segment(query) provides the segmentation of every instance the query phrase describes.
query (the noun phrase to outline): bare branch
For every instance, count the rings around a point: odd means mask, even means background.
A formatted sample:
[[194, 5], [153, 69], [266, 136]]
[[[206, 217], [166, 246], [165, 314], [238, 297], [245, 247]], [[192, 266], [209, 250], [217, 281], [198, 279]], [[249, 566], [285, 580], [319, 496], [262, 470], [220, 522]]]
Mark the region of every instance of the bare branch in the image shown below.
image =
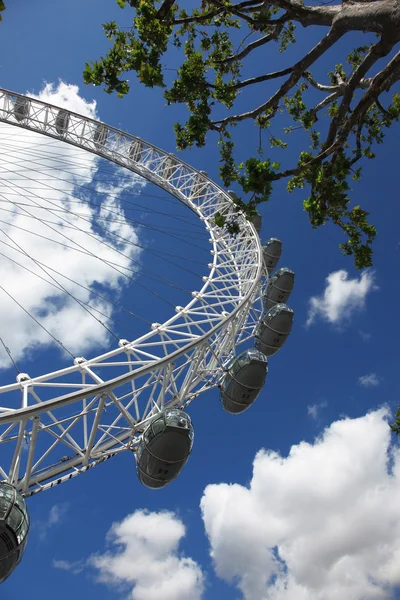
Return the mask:
[[222, 120], [213, 122], [213, 125], [225, 126], [227, 123], [238, 122], [251, 118], [253, 119], [265, 111], [276, 108], [280, 99], [284, 96], [297, 84], [303, 73], [308, 68], [333, 45], [339, 40], [343, 33], [335, 29], [331, 29], [325, 37], [306, 55], [290, 69], [291, 75], [273, 95], [264, 103], [255, 109], [238, 115], [229, 116]]
[[322, 160], [334, 152], [337, 153], [341, 149], [353, 127], [359, 122], [366, 113], [372, 104], [375, 103], [377, 98], [382, 91], [387, 91], [396, 81], [400, 79], [400, 52], [398, 52], [388, 64], [385, 68], [384, 68], [374, 77], [371, 85], [343, 125], [341, 130], [335, 141], [327, 148], [311, 161], [309, 165], [314, 164], [318, 160]]
[[356, 153], [350, 164], [350, 166], [352, 166], [360, 159], [362, 155], [361, 138], [362, 131], [364, 124], [364, 114], [360, 119], [356, 134]]
[[264, 36], [255, 41], [250, 43], [240, 52], [235, 55], [231, 56], [224, 60], [219, 62], [219, 64], [229, 64], [235, 61], [238, 61], [243, 59], [255, 49], [272, 41], [276, 39], [279, 35], [282, 29], [283, 24], [275, 29], [276, 30], [267, 35]]
[[[332, 155], [331, 164], [335, 161], [353, 128], [358, 124], [359, 127], [363, 125], [363, 119], [368, 110], [375, 102], [380, 93], [384, 91], [388, 91], [393, 84], [400, 79], [400, 50], [388, 64], [374, 77], [370, 86], [356, 107], [348, 117], [335, 141], [307, 163], [299, 167], [279, 172], [269, 177], [270, 181], [278, 180], [300, 174], [304, 170], [317, 164], [319, 164], [329, 156]], [[361, 136], [361, 130], [358, 129], [357, 133]]]
[[229, 12], [232, 8], [235, 10], [240, 10], [249, 6], [255, 5], [259, 4], [259, 0], [247, 0], [237, 4], [232, 4], [229, 10], [223, 6], [218, 6], [214, 9], [202, 15], [195, 16], [191, 16], [179, 19], [173, 19], [172, 24], [176, 25], [194, 23], [203, 23], [208, 20], [218, 15], [222, 12]]
[[338, 85], [327, 85], [321, 84], [317, 82], [309, 71], [306, 71], [303, 75], [304, 79], [306, 79], [315, 89], [326, 92], [332, 92], [337, 91], [341, 87]]
[[229, 90], [240, 89], [254, 84], [274, 79], [290, 74], [293, 70], [293, 67], [289, 67], [289, 68], [279, 71], [244, 80], [226, 88]]
[[340, 97], [340, 92], [339, 90], [335, 92], [334, 92], [326, 97], [326, 98], [314, 107], [313, 112], [318, 112], [324, 108], [325, 107], [332, 103], [339, 97]]
[[336, 135], [338, 128], [350, 106], [355, 90], [363, 77], [378, 60], [389, 53], [393, 46], [393, 43], [388, 43], [382, 37], [379, 42], [371, 47], [361, 64], [355, 69], [347, 82], [345, 82], [345, 89], [342, 101], [337, 114], [332, 120], [325, 144], [328, 148], [331, 145]]

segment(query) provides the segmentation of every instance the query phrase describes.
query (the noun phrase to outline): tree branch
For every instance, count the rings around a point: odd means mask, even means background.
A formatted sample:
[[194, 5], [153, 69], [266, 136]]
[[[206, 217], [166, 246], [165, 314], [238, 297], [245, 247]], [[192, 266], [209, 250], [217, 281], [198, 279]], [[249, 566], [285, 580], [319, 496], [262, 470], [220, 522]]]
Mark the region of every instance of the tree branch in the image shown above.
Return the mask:
[[238, 115], [233, 115], [212, 123], [215, 126], [224, 127], [227, 123], [239, 122], [250, 118], [254, 119], [263, 112], [277, 107], [279, 100], [289, 92], [297, 83], [306, 69], [307, 69], [322, 55], [333, 45], [337, 42], [343, 34], [342, 32], [333, 28], [328, 33], [312, 50], [290, 69], [291, 75], [273, 95], [264, 103], [255, 109]]
[[318, 112], [328, 105], [335, 101], [339, 96], [340, 98], [340, 92], [336, 91], [327, 96], [327, 97], [314, 107], [313, 112]]
[[[174, 19], [172, 22], [173, 25], [177, 25], [193, 23], [202, 23], [224, 12], [230, 12], [224, 5], [222, 5], [202, 15], [195, 16], [191, 16], [179, 19]], [[259, 0], [247, 0], [237, 4], [233, 4], [232, 8], [236, 10], [240, 10], [249, 6], [255, 5], [259, 4]]]
[[175, 0], [164, 0], [157, 13], [156, 17], [161, 20], [163, 20], [168, 14], [170, 10], [175, 2]]
[[241, 89], [250, 85], [278, 78], [289, 74], [293, 71], [293, 67], [289, 67], [289, 68], [279, 71], [244, 80], [233, 85], [227, 87], [227, 90], [232, 90]]
[[320, 163], [329, 156], [333, 154], [336, 155], [340, 152], [351, 131], [357, 124], [363, 124], [363, 120], [364, 116], [372, 104], [376, 102], [377, 97], [384, 91], [388, 91], [393, 84], [400, 79], [400, 50], [388, 64], [385, 68], [380, 71], [373, 79], [371, 84], [358, 104], [344, 124], [340, 133], [330, 147], [326, 148], [306, 164], [268, 176], [270, 181], [278, 180], [297, 175], [306, 169]]
[[233, 55], [222, 61], [219, 61], [218, 64], [230, 64], [233, 62], [241, 60], [249, 54], [255, 49], [264, 45], [276, 39], [279, 35], [283, 26], [283, 22], [281, 26], [277, 27], [275, 31], [258, 39], [253, 42], [249, 43], [242, 51], [235, 55]]
[[393, 46], [393, 45], [382, 38], [379, 42], [371, 47], [361, 64], [355, 69], [347, 82], [344, 82], [345, 89], [342, 101], [337, 114], [332, 120], [325, 144], [323, 145], [328, 147], [331, 145], [336, 135], [338, 128], [350, 106], [355, 90], [363, 77], [378, 60], [389, 53]]
[[267, 0], [264, 4], [268, 6], [274, 5], [286, 11], [290, 14], [290, 18], [298, 21], [305, 27], [312, 25], [328, 26], [328, 27], [332, 26], [335, 17], [340, 13], [341, 5], [325, 6], [327, 5], [311, 6], [302, 4], [296, 0]]

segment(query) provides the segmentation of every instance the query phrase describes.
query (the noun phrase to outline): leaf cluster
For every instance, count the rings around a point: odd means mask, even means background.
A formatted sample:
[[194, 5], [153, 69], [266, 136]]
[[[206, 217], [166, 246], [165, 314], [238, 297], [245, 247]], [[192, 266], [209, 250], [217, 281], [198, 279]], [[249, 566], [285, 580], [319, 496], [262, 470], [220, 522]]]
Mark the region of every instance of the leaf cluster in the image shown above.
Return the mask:
[[[257, 48], [274, 43], [283, 54], [295, 40], [296, 25], [328, 25], [330, 16], [347, 9], [347, 5], [308, 7], [307, 3], [282, 0], [259, 2], [251, 0], [235, 3], [228, 0], [204, 0], [190, 12], [173, 0], [116, 0], [121, 9], [128, 5], [134, 9], [132, 28], [127, 30], [119, 27], [114, 21], [102, 26], [111, 44], [108, 54], [98, 61], [86, 64], [84, 82], [103, 86], [107, 93], [117, 92], [120, 97], [128, 93], [130, 86], [124, 74], [134, 72], [145, 86], [163, 88], [167, 104], [185, 104], [189, 114], [186, 122], [174, 125], [178, 149], [206, 146], [209, 132], [216, 132], [219, 137], [220, 175], [224, 185], [237, 184], [245, 196], [236, 200], [236, 207], [251, 219], [257, 212], [257, 205], [270, 199], [275, 181], [288, 178], [287, 190], [310, 188], [310, 193], [303, 203], [313, 229], [331, 221], [341, 228], [346, 238], [341, 247], [344, 254], [353, 256], [357, 269], [372, 265], [372, 243], [376, 235], [376, 228], [367, 222], [368, 213], [357, 206], [352, 206], [350, 182], [360, 180], [362, 169], [355, 164], [362, 160], [375, 158], [374, 147], [384, 141], [384, 130], [400, 117], [400, 96], [395, 94], [389, 107], [383, 108], [378, 98], [382, 91], [388, 91], [395, 80], [392, 73], [400, 73], [400, 64], [387, 77], [384, 70], [370, 81], [362, 78], [378, 58], [389, 54], [391, 46], [382, 42], [356, 47], [347, 55], [346, 64], [336, 64], [327, 75], [330, 85], [321, 85], [315, 81], [309, 68], [317, 58], [338, 41], [345, 30], [338, 35], [333, 26], [317, 46], [290, 68], [246, 80], [242, 78], [243, 60]], [[292, 169], [281, 170], [279, 163], [270, 156], [263, 156], [262, 134], [268, 134], [271, 149], [285, 150], [290, 143], [283, 138], [297, 130], [305, 131], [310, 141], [309, 149], [303, 149]], [[260, 108], [237, 115], [231, 113], [241, 89], [266, 81], [287, 76], [277, 87], [277, 91]], [[252, 119], [260, 137], [260, 147], [241, 163], [236, 162], [232, 129], [244, 119]], [[170, 43], [180, 50], [181, 62], [172, 83], [167, 79], [163, 59]], [[283, 129], [283, 137], [270, 133], [277, 117], [283, 111], [294, 124]], [[237, 227], [235, 218], [228, 223], [219, 213], [215, 222], [235, 234]], [[329, 124], [329, 133], [324, 141], [317, 126], [322, 116]], [[322, 102], [311, 101], [311, 86], [323, 93]], [[226, 111], [227, 116], [220, 120], [212, 120], [216, 109]], [[249, 32], [239, 44], [237, 38], [244, 25]], [[374, 81], [380, 77], [379, 87]]]

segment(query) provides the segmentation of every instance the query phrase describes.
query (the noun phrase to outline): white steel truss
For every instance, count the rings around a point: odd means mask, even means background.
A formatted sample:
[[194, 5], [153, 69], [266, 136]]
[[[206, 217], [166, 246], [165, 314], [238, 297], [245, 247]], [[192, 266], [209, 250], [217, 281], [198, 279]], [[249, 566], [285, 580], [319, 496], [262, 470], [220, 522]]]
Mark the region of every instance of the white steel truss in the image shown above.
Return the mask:
[[[175, 313], [165, 323], [154, 323], [149, 332], [135, 340], [122, 340], [117, 347], [106, 353], [90, 359], [79, 358], [69, 367], [33, 378], [21, 373], [15, 383], [0, 387], [0, 477], [12, 483], [26, 496], [48, 489], [81, 473], [127, 449], [134, 450], [147, 423], [166, 406], [185, 407], [202, 392], [218, 385], [228, 362], [235, 353], [236, 346], [250, 338], [262, 312], [261, 295], [268, 275], [263, 267], [261, 243], [254, 227], [235, 207], [229, 195], [207, 177], [179, 159], [136, 137], [99, 122], [31, 98], [0, 89], [0, 121], [63, 141], [107, 159], [140, 175], [164, 189], [196, 213], [209, 233], [212, 259], [200, 290], [192, 292], [193, 299], [184, 307], [177, 306]], [[241, 229], [235, 237], [214, 223], [216, 212], [237, 217]]]

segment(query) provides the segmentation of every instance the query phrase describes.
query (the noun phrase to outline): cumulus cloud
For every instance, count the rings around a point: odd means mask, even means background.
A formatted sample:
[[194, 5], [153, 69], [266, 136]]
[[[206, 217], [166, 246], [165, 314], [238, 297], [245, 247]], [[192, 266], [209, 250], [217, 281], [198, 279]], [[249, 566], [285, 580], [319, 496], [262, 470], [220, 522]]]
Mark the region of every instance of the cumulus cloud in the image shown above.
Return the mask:
[[379, 385], [380, 384], [380, 380], [378, 376], [374, 373], [371, 373], [371, 374], [360, 376], [358, 380], [360, 384], [364, 387], [375, 387]]
[[201, 510], [217, 575], [226, 580], [237, 584], [246, 600], [342, 600], [389, 599], [400, 582], [400, 452], [398, 448], [390, 448], [391, 434], [387, 422], [388, 410], [383, 408], [356, 419], [345, 419], [335, 422], [312, 444], [303, 442], [292, 447], [288, 456], [284, 457], [273, 451], [262, 450], [255, 457], [250, 487], [224, 483], [206, 486], [201, 502]]
[[130, 591], [130, 600], [200, 600], [203, 594], [204, 577], [200, 566], [190, 558], [183, 556], [179, 549], [179, 545], [186, 532], [183, 523], [172, 512], [150, 512], [138, 510], [121, 521], [113, 525], [107, 537], [111, 548], [107, 553], [92, 556], [86, 561], [70, 562], [63, 560], [52, 561], [54, 567], [80, 574], [83, 568], [92, 567], [97, 571], [99, 581], [111, 585], [121, 585]]
[[[0, 294], [2, 309], [0, 316], [0, 328], [3, 338], [17, 361], [31, 351], [56, 342], [27, 313], [31, 315], [72, 353], [81, 354], [109, 343], [109, 334], [100, 321], [111, 327], [109, 323], [112, 312], [111, 305], [95, 294], [101, 290], [103, 296], [109, 293], [115, 299], [129, 280], [123, 276], [139, 257], [137, 232], [125, 218], [119, 195], [126, 189], [134, 190], [144, 185], [143, 180], [118, 167], [111, 171], [107, 185], [97, 182], [100, 163], [96, 156], [66, 144], [9, 125], [1, 124], [0, 199], [0, 255], [2, 276]], [[36, 98], [92, 118], [98, 118], [95, 102], [88, 102], [80, 96], [78, 87], [60, 81], [58, 85], [46, 84]], [[0, 353], [0, 368], [8, 365], [7, 356]], [[81, 307], [85, 304], [97, 320], [86, 310]], [[110, 263], [118, 264], [118, 269], [111, 268]]]
[[322, 401], [322, 402], [307, 406], [307, 411], [309, 416], [316, 420], [318, 419], [321, 409], [325, 408], [327, 407], [327, 403], [326, 401]]
[[374, 283], [374, 275], [373, 271], [364, 271], [359, 278], [350, 279], [348, 273], [344, 270], [340, 270], [330, 274], [326, 279], [326, 286], [322, 295], [310, 298], [307, 326], [311, 325], [315, 321], [318, 316], [327, 322], [338, 324], [348, 321], [355, 311], [364, 308], [366, 297], [371, 291], [378, 289]]

